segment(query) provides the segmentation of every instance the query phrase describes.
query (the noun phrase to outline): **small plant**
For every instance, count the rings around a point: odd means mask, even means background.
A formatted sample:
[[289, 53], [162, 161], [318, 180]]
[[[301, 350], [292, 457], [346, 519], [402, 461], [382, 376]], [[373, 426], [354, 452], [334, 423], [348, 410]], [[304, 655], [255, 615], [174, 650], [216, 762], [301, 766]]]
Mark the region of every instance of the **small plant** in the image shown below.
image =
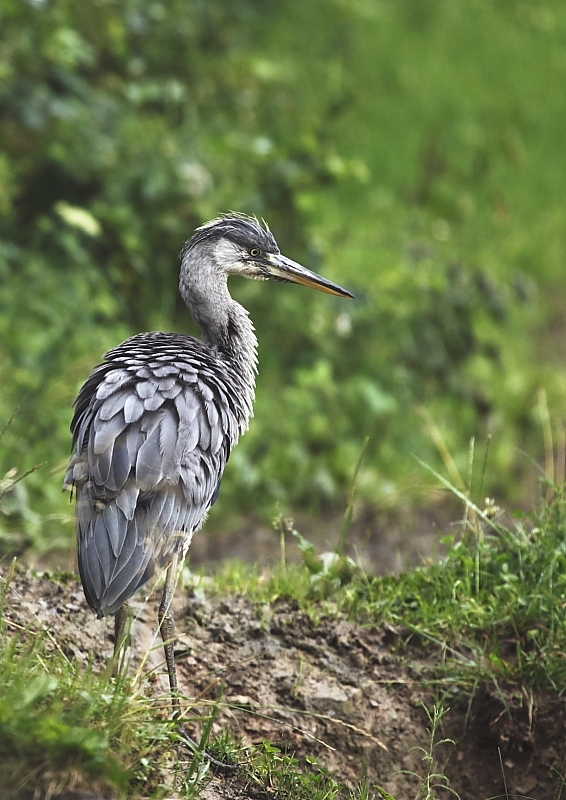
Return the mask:
[[[422, 773], [410, 770], [404, 770], [399, 773], [414, 777], [418, 782], [418, 789], [415, 800], [436, 800], [437, 796], [436, 791], [448, 792], [459, 800], [459, 794], [450, 787], [448, 778], [442, 771], [438, 772], [436, 753], [436, 749], [446, 744], [456, 745], [452, 739], [444, 738], [437, 740], [437, 736], [443, 718], [449, 710], [444, 708], [441, 703], [434, 704], [431, 711], [424, 703], [420, 703], [430, 722], [428, 747], [416, 746], [409, 751], [420, 753], [424, 768]], [[379, 796], [384, 800], [396, 800], [393, 796], [381, 787], [376, 786]]]
[[429, 734], [429, 744], [427, 748], [419, 747], [413, 748], [413, 750], [422, 754], [422, 760], [424, 767], [423, 775], [409, 770], [405, 773], [413, 776], [418, 779], [420, 783], [417, 800], [435, 800], [435, 790], [441, 789], [448, 792], [455, 797], [460, 797], [449, 785], [449, 780], [445, 774], [437, 771], [435, 751], [444, 744], [456, 745], [452, 739], [444, 738], [437, 740], [437, 736], [443, 717], [450, 710], [443, 708], [441, 704], [434, 704], [431, 711], [425, 704], [421, 703], [430, 723]]

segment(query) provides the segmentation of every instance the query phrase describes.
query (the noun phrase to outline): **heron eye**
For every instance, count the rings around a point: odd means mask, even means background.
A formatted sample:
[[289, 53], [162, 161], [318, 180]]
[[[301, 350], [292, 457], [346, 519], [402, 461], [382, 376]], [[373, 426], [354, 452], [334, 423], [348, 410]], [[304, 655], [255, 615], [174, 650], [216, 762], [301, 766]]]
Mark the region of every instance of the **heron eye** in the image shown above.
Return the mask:
[[250, 256], [255, 257], [259, 256], [261, 251], [257, 248], [251, 248], [249, 251]]

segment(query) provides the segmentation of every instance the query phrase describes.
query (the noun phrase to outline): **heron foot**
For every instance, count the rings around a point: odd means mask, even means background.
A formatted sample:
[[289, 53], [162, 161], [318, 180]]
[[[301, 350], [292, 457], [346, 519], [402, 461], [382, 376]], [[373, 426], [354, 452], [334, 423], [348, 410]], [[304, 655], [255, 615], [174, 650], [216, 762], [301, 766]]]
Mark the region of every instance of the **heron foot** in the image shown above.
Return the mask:
[[196, 754], [201, 756], [207, 760], [218, 769], [225, 772], [230, 772], [237, 769], [237, 765], [230, 764], [218, 760], [205, 751], [201, 749], [198, 743], [189, 736], [183, 724], [184, 723], [178, 723], [178, 733], [182, 741]]

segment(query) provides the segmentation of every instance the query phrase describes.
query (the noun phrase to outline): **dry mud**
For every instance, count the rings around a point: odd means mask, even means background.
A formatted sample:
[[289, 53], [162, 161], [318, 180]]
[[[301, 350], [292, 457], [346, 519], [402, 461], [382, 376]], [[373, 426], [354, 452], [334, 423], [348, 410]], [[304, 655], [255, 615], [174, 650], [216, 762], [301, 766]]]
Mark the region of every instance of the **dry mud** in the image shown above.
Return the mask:
[[[383, 626], [360, 626], [340, 618], [323, 616], [316, 623], [288, 601], [260, 607], [240, 597], [205, 602], [178, 591], [174, 605], [179, 636], [176, 651], [181, 692], [189, 698], [202, 698], [189, 712], [203, 711], [202, 699], [214, 700], [221, 685], [225, 688], [214, 726], [216, 732], [228, 726], [237, 737], [254, 744], [266, 739], [296, 756], [303, 765], [311, 757], [352, 788], [362, 776], [383, 787], [398, 800], [409, 800], [418, 794], [418, 782], [405, 771], [423, 772], [425, 768], [417, 748], [429, 746], [429, 722], [421, 704], [432, 705], [434, 697], [430, 682], [436, 672], [435, 655], [415, 648], [399, 650], [402, 632]], [[455, 740], [436, 749], [437, 770], [444, 773], [463, 800], [480, 800], [497, 797], [523, 797], [552, 800], [565, 751], [566, 702], [560, 698], [513, 687], [479, 687], [472, 699], [456, 690], [443, 703], [450, 706], [440, 734]], [[70, 657], [84, 663], [92, 657], [102, 665], [112, 651], [112, 621], [98, 621], [87, 608], [78, 582], [62, 585], [48, 578], [22, 574], [14, 576], [8, 595], [6, 615], [13, 631], [25, 626], [47, 627], [54, 642]], [[167, 689], [160, 648], [155, 637], [156, 603], [154, 598], [135, 600], [130, 669], [156, 670], [150, 685], [156, 697], [156, 713], [166, 713], [162, 695]], [[240, 778], [217, 774], [202, 793], [206, 800], [269, 797], [252, 786], [244, 786]], [[69, 800], [94, 797], [82, 792], [64, 795]], [[189, 723], [189, 730], [198, 738], [198, 723]], [[440, 790], [438, 798], [454, 796]]]

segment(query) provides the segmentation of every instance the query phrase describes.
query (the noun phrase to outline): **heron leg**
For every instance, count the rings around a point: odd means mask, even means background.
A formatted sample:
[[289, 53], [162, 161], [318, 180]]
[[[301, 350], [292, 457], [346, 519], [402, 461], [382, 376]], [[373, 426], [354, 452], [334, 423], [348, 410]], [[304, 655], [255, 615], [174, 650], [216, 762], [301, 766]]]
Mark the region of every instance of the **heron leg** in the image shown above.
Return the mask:
[[119, 666], [119, 655], [128, 638], [129, 632], [128, 628], [129, 616], [129, 603], [125, 602], [119, 608], [114, 617], [115, 626], [114, 641], [114, 648], [112, 674], [116, 676]]
[[165, 656], [172, 698], [173, 714], [174, 719], [179, 718], [181, 711], [178, 694], [178, 686], [176, 670], [174, 659], [174, 641], [175, 637], [173, 612], [171, 606], [176, 584], [177, 556], [174, 557], [167, 570], [165, 584], [158, 612], [159, 627], [164, 646]]
[[[176, 584], [178, 556], [175, 556], [167, 569], [165, 584], [158, 612], [159, 626], [164, 645], [165, 656], [172, 698], [173, 719], [178, 720], [181, 715], [181, 707], [178, 690], [177, 674], [174, 659], [174, 642], [175, 638], [174, 623], [174, 618], [171, 606]], [[237, 769], [236, 765], [227, 764], [216, 759], [205, 751], [201, 750], [197, 742], [189, 736], [182, 722], [179, 721], [178, 728], [179, 734], [183, 740], [194, 752], [198, 753], [220, 769], [228, 772]]]

